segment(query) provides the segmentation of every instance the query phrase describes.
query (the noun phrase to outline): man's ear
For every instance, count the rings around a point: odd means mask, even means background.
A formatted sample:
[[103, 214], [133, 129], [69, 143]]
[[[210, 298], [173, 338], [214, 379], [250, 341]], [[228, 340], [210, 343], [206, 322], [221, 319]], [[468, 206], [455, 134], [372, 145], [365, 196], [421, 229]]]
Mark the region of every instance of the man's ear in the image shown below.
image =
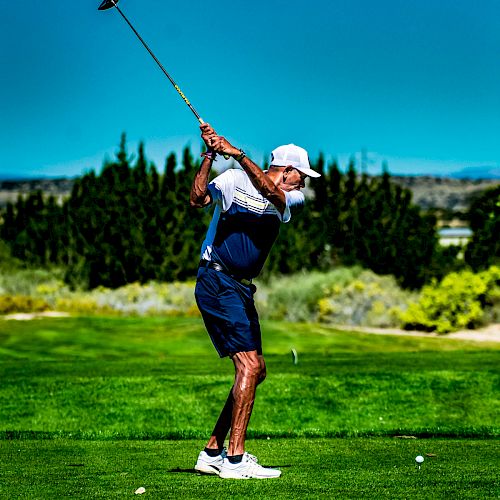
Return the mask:
[[290, 166], [286, 166], [283, 171], [283, 176], [285, 179], [288, 175], [293, 169], [294, 168]]

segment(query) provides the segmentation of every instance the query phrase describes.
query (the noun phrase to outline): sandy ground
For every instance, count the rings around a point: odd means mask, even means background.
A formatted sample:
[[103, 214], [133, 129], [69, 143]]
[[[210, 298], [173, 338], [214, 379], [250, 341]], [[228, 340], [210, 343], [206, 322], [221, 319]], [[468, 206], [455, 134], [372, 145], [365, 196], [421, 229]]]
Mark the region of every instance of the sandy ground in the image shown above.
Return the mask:
[[334, 327], [342, 330], [385, 335], [400, 335], [407, 336], [430, 337], [436, 337], [466, 340], [481, 342], [500, 342], [500, 324], [496, 324], [492, 324], [480, 329], [472, 330], [464, 330], [441, 335], [436, 333], [420, 331], [411, 331], [393, 328], [360, 327], [341, 325], [334, 325]]
[[[426, 337], [437, 337], [466, 340], [481, 342], [500, 342], [500, 323], [496, 323], [480, 329], [472, 330], [466, 330], [454, 332], [444, 335], [420, 331], [410, 331], [394, 328], [359, 327], [344, 325], [331, 325], [335, 328], [341, 330], [384, 335], [396, 335]], [[19, 313], [2, 316], [6, 320], [28, 320], [37, 319], [45, 317], [69, 317], [70, 313], [53, 311], [34, 313]]]
[[46, 317], [68, 317], [71, 315], [65, 312], [49, 311], [44, 312], [30, 313], [19, 313], [11, 314], [3, 316], [3, 319], [8, 320], [14, 320], [23, 321], [43, 318]]

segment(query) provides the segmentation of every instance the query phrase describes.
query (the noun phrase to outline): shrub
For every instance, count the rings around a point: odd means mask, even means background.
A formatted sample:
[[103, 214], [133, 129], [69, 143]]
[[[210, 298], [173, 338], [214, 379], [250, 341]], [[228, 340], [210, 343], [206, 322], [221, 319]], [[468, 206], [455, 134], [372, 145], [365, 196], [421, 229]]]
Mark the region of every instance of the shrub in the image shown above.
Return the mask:
[[108, 314], [167, 315], [171, 316], [186, 315], [195, 316], [197, 309], [194, 297], [194, 282], [178, 283], [164, 283], [150, 282], [146, 284], [132, 283], [116, 289], [109, 289], [102, 286], [88, 292], [73, 292], [57, 298], [54, 306], [59, 310], [76, 313], [93, 314], [103, 313]]
[[194, 296], [194, 282], [190, 282], [180, 283], [181, 282], [167, 283], [150, 282], [144, 285], [138, 283], [134, 283], [112, 290], [101, 287], [90, 293], [100, 307], [107, 307], [123, 313], [130, 313], [142, 315], [150, 315], [154, 314], [165, 315], [181, 315], [191, 313], [194, 306], [196, 307]]
[[[14, 269], [2, 269], [0, 276], [0, 293], [6, 295], [44, 296], [43, 287], [49, 287], [50, 289], [59, 288], [62, 281], [63, 272], [60, 268], [48, 269], [34, 269], [30, 268], [20, 269]], [[42, 293], [38, 293], [37, 287], [42, 287]]]
[[323, 297], [317, 302], [317, 319], [322, 322], [341, 325], [368, 326], [381, 327], [398, 326], [397, 306], [403, 307], [410, 298], [416, 294], [401, 289], [393, 276], [379, 276], [371, 271], [365, 270], [354, 280], [343, 286], [336, 285], [324, 291]]
[[259, 287], [256, 297], [257, 307], [262, 318], [278, 320], [312, 322], [319, 321], [331, 324], [340, 324], [383, 327], [400, 325], [395, 306], [405, 307], [407, 302], [415, 293], [402, 290], [392, 276], [379, 276], [372, 272], [358, 267], [351, 268], [339, 268], [326, 273], [314, 272], [272, 278], [268, 284]]
[[445, 333], [463, 328], [475, 328], [483, 324], [489, 319], [494, 319], [497, 313], [500, 300], [500, 267], [492, 266], [486, 271], [475, 274], [470, 271], [463, 271], [449, 274], [440, 282], [435, 281], [423, 288], [418, 302], [411, 303], [406, 311], [399, 312], [400, 317], [406, 329], [415, 328]]
[[117, 314], [112, 308], [99, 305], [95, 299], [91, 297], [83, 295], [72, 294], [67, 297], [60, 297], [55, 300], [55, 309], [58, 311], [85, 315], [102, 314]]
[[50, 309], [49, 305], [45, 300], [27, 296], [17, 295], [13, 296], [9, 295], [0, 295], [0, 314], [26, 313], [31, 312], [41, 312]]
[[327, 291], [335, 287], [342, 288], [362, 273], [362, 269], [358, 267], [351, 268], [340, 268], [324, 273], [317, 271], [299, 273], [292, 275], [272, 277], [267, 284], [259, 284], [257, 293], [255, 297], [259, 313], [262, 318], [298, 322], [314, 321], [318, 315], [318, 303]]

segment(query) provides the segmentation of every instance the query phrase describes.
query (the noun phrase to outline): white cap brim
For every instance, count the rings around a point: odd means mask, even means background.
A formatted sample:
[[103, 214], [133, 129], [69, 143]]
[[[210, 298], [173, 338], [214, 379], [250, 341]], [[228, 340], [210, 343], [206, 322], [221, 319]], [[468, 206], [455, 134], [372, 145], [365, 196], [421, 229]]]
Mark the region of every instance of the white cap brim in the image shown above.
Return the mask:
[[300, 171], [310, 177], [312, 177], [316, 178], [321, 176], [322, 175], [310, 168], [299, 166], [295, 164], [293, 164], [297, 162], [289, 161], [273, 161], [271, 166], [282, 167], [286, 167], [290, 166]]
[[320, 174], [312, 169], [308, 168], [300, 167], [293, 167], [310, 177], [315, 177], [313, 178], [321, 177], [321, 174]]

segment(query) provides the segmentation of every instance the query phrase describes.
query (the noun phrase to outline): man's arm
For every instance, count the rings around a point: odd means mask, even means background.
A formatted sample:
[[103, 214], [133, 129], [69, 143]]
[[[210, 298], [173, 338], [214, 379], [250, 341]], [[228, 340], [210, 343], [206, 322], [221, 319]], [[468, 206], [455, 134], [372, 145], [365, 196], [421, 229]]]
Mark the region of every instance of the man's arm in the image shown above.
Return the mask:
[[209, 174], [214, 160], [207, 156], [205, 156], [201, 164], [199, 169], [196, 173], [192, 184], [190, 196], [190, 206], [196, 208], [201, 208], [206, 206], [210, 203], [211, 199], [208, 193], [208, 184]]
[[[286, 205], [285, 193], [279, 188], [276, 185], [262, 170], [262, 169], [251, 160], [245, 156], [239, 163], [247, 174], [255, 188], [268, 200], [277, 208], [279, 212], [283, 215]], [[235, 157], [240, 154], [239, 149]]]
[[202, 137], [208, 149], [201, 164], [199, 169], [196, 173], [192, 184], [190, 196], [190, 206], [196, 208], [201, 208], [207, 206], [211, 201], [210, 195], [208, 193], [208, 181], [211, 168], [216, 155], [216, 154], [211, 145], [216, 135], [214, 130], [209, 124], [205, 123], [200, 126], [202, 133]]
[[[283, 215], [286, 207], [286, 200], [284, 192], [262, 171], [260, 167], [247, 157], [245, 155], [239, 162], [242, 167], [247, 174], [255, 188], [268, 200], [277, 208], [279, 212]], [[221, 154], [228, 154], [236, 159], [241, 155], [241, 151], [230, 144], [224, 137], [219, 136], [216, 138], [212, 138], [211, 144], [215, 151]]]

